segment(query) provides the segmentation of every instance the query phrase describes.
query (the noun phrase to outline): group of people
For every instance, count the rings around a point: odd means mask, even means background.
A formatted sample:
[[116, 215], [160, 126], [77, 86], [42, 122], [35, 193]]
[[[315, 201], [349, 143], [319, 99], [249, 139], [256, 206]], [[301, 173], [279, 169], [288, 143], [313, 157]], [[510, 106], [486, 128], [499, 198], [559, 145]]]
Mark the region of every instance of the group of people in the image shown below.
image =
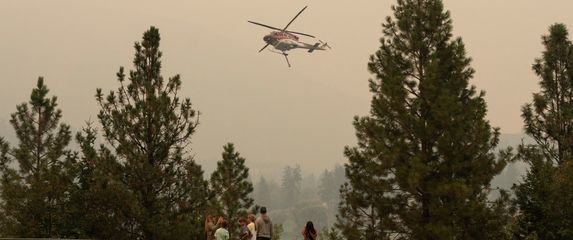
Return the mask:
[[[267, 214], [267, 210], [265, 207], [261, 207], [260, 211], [260, 215], [257, 219], [254, 214], [249, 214], [246, 218], [244, 217], [239, 219], [239, 223], [241, 228], [239, 240], [271, 240], [273, 231], [273, 225], [271, 220]], [[230, 236], [228, 230], [228, 223], [223, 216], [217, 218], [213, 216], [207, 216], [205, 224], [205, 233], [208, 240], [228, 240]]]
[[[257, 219], [254, 214], [249, 214], [246, 218], [244, 217], [239, 219], [239, 224], [241, 229], [239, 239], [242, 240], [271, 240], [273, 235], [273, 225], [271, 220], [267, 213], [266, 207], [261, 207], [260, 211], [260, 215]], [[207, 240], [229, 240], [230, 237], [228, 229], [228, 223], [222, 215], [218, 219], [214, 216], [207, 216], [205, 223], [205, 232]], [[317, 232], [314, 227], [312, 222], [308, 221], [301, 233], [303, 236], [304, 240], [317, 240]]]

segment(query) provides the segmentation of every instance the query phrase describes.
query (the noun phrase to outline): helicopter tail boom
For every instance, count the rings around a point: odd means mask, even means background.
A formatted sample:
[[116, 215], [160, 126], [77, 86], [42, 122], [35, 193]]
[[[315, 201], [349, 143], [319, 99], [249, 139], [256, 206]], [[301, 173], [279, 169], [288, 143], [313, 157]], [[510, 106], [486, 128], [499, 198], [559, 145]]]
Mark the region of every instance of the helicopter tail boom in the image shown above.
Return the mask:
[[308, 51], [308, 53], [311, 53], [319, 47], [320, 43], [315, 43]]
[[324, 50], [331, 49], [331, 47], [325, 42], [320, 41], [314, 44], [315, 45], [306, 44], [306, 46], [309, 50], [308, 49], [308, 53], [311, 53], [316, 50]]

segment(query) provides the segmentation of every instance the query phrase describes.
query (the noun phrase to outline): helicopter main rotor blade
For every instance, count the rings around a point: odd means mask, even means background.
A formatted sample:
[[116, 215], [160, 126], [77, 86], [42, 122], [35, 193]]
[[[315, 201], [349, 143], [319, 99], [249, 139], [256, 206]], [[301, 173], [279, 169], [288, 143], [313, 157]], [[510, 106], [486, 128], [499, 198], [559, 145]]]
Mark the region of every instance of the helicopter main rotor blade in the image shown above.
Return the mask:
[[267, 25], [251, 21], [247, 21], [250, 23], [261, 26], [276, 30], [281, 31], [283, 30], [281, 29]]
[[265, 46], [264, 44], [264, 48], [263, 46], [258, 52], [260, 52], [264, 50], [264, 49], [270, 45], [268, 42]]
[[299, 12], [282, 30], [283, 31], [285, 31], [296, 18], [308, 7], [306, 6], [300, 11]]
[[313, 38], [315, 38], [315, 36], [309, 34], [298, 32], [292, 31], [288, 31], [288, 30], [284, 32], [300, 35], [307, 36]]

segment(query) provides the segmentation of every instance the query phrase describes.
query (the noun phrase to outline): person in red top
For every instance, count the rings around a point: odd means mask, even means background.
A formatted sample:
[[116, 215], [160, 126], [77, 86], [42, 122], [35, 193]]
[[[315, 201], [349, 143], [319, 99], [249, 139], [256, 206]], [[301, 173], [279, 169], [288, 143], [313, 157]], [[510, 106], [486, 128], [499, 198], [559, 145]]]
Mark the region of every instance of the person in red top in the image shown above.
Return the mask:
[[306, 225], [302, 231], [302, 234], [304, 238], [304, 240], [316, 240], [317, 238], [317, 233], [313, 225], [312, 221], [308, 221]]
[[215, 225], [216, 217], [211, 215], [207, 215], [205, 222], [205, 229], [206, 239], [209, 240], [214, 240], [215, 238], [214, 233], [219, 227], [219, 223], [218, 221]]

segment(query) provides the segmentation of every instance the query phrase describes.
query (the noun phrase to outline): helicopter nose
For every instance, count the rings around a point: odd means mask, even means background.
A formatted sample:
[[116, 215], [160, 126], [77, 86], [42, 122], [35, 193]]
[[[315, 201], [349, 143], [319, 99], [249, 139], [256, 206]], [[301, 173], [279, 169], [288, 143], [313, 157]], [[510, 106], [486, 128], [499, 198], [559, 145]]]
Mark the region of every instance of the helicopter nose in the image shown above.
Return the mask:
[[271, 39], [271, 37], [267, 35], [268, 36], [266, 36], [262, 39], [267, 43], [269, 43]]

